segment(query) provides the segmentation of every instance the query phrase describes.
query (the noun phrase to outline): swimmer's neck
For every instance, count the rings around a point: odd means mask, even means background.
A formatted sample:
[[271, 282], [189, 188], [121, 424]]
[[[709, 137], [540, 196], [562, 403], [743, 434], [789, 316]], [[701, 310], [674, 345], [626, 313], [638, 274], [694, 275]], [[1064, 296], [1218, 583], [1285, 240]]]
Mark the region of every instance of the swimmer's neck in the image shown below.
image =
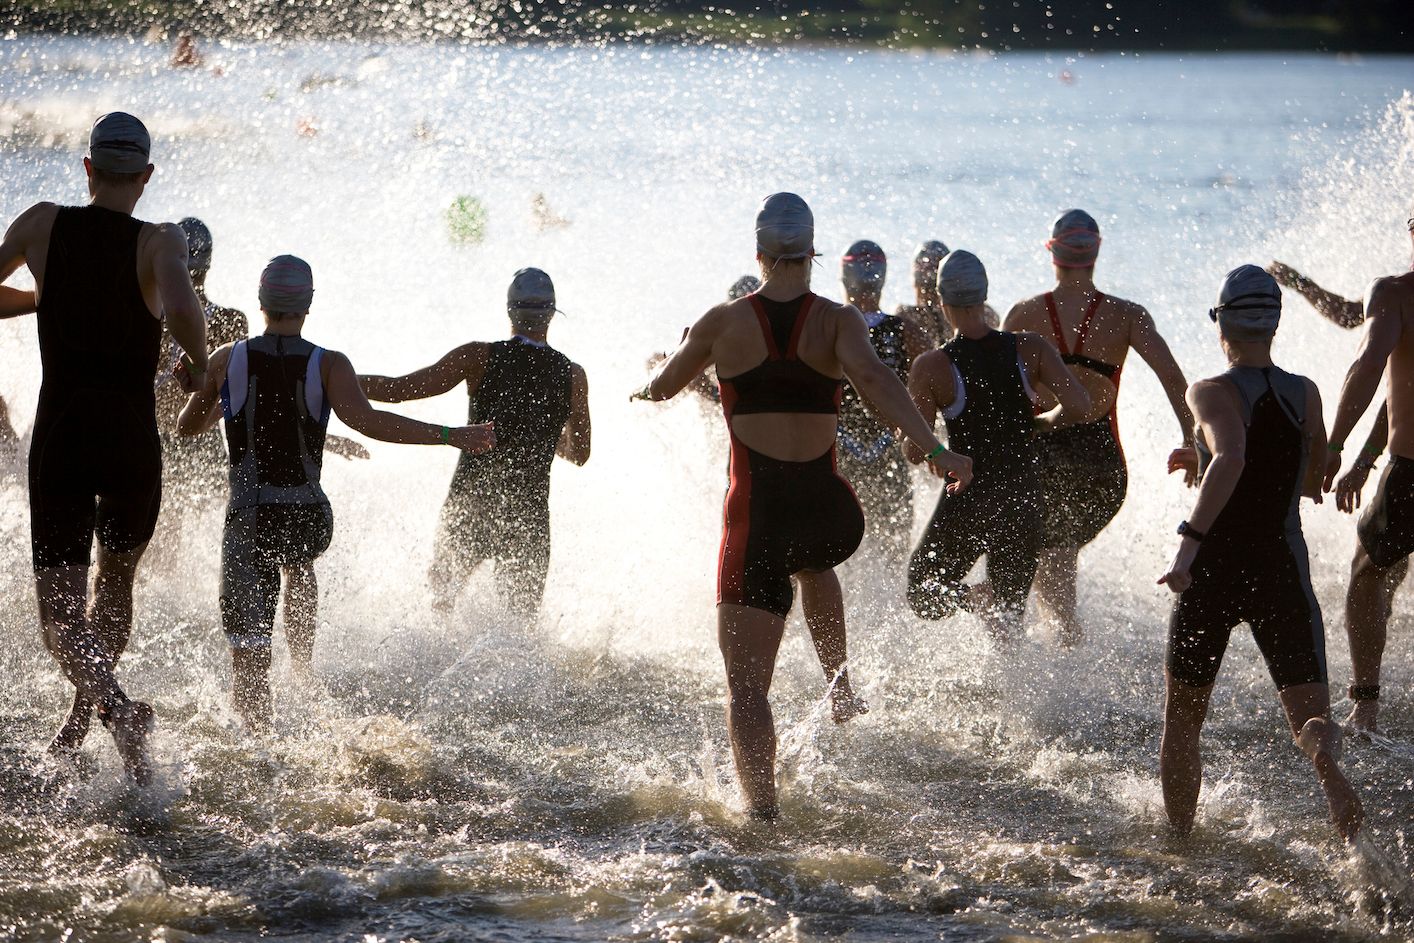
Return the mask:
[[1271, 355], [1271, 340], [1241, 342], [1224, 340], [1223, 345], [1229, 365], [1233, 367], [1241, 367], [1264, 368], [1273, 366]]
[[111, 186], [100, 185], [91, 187], [91, 196], [90, 205], [131, 216], [143, 192], [143, 187], [135, 185]]
[[810, 263], [804, 265], [778, 266], [773, 270], [767, 270], [762, 265], [763, 271], [762, 285], [758, 293], [769, 299], [777, 301], [788, 301], [799, 297], [810, 290]]
[[548, 344], [548, 326], [535, 328], [529, 327], [519, 327], [512, 324], [511, 331], [512, 337], [519, 336], [531, 341], [541, 344]]
[[1078, 269], [1055, 266], [1057, 291], [1076, 291], [1090, 293], [1096, 290], [1093, 275], [1093, 268], [1085, 269]]
[[986, 308], [984, 304], [962, 308], [949, 308], [949, 319], [958, 335], [973, 340], [980, 340], [992, 333], [993, 329], [986, 321]]
[[266, 313], [265, 318], [265, 334], [292, 337], [300, 337], [305, 319], [305, 316], [290, 318], [273, 319]]
[[854, 290], [846, 289], [845, 293], [847, 302], [863, 313], [877, 312], [881, 310], [881, 292], [872, 290], [855, 288]]

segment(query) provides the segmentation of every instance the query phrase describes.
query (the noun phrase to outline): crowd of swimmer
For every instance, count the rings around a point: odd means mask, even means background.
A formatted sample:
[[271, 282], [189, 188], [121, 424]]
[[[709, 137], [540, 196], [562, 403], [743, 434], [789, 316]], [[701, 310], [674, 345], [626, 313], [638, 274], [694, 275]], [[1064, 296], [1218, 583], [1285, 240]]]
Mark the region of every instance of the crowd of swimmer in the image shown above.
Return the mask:
[[[796, 587], [840, 723], [868, 710], [849, 684], [843, 593], [835, 571], [870, 534], [886, 560], [907, 568], [906, 604], [924, 619], [974, 612], [1000, 646], [1014, 643], [1031, 589], [1065, 645], [1081, 641], [1074, 610], [1077, 555], [1118, 512], [1128, 485], [1114, 408], [1122, 367], [1131, 348], [1158, 374], [1182, 436], [1167, 463], [1200, 489], [1163, 582], [1177, 594], [1169, 631], [1160, 773], [1168, 819], [1179, 833], [1192, 828], [1201, 781], [1199, 734], [1232, 627], [1247, 622], [1269, 667], [1296, 744], [1310, 759], [1340, 836], [1352, 840], [1362, 822], [1361, 802], [1339, 768], [1342, 729], [1331, 721], [1321, 613], [1312, 591], [1297, 504], [1333, 486], [1343, 444], [1391, 363], [1391, 398], [1360, 458], [1338, 484], [1337, 505], [1350, 512], [1387, 436], [1394, 458], [1363, 518], [1348, 603], [1356, 726], [1373, 730], [1388, 607], [1414, 543], [1414, 436], [1409, 424], [1414, 346], [1401, 332], [1414, 295], [1414, 274], [1376, 281], [1364, 304], [1335, 298], [1284, 265], [1236, 267], [1223, 281], [1211, 316], [1231, 369], [1190, 386], [1144, 307], [1100, 292], [1092, 279], [1102, 239], [1095, 219], [1079, 209], [1060, 215], [1048, 243], [1057, 280], [1053, 290], [1016, 304], [1002, 321], [988, 304], [988, 273], [975, 254], [925, 241], [913, 261], [916, 303], [885, 315], [880, 305], [887, 260], [876, 243], [857, 241], [842, 258], [845, 304], [811, 293], [815, 219], [797, 194], [767, 196], [754, 221], [759, 277], [749, 276], [689, 328], [634, 399], [660, 401], [691, 388], [721, 403], [731, 444], [715, 609], [728, 689], [727, 729], [748, 814], [765, 820], [779, 815], [769, 685]], [[312, 269], [295, 255], [276, 256], [259, 276], [262, 334], [248, 338], [245, 317], [205, 298], [212, 235], [197, 219], [155, 226], [132, 217], [152, 173], [149, 135], [137, 117], [115, 111], [95, 121], [84, 161], [91, 200], [85, 207], [37, 203], [12, 223], [0, 248], [0, 280], [28, 265], [34, 291], [0, 287], [0, 317], [37, 313], [43, 377], [28, 460], [33, 558], [43, 640], [76, 690], [72, 709], [49, 749], [59, 759], [77, 752], [95, 714], [110, 732], [130, 776], [146, 783], [153, 709], [124, 695], [113, 672], [131, 631], [133, 576], [158, 523], [162, 494], [229, 495], [221, 555], [220, 616], [232, 650], [234, 708], [253, 730], [269, 727], [272, 634], [281, 589], [292, 667], [306, 669], [313, 654], [318, 594], [314, 563], [331, 543], [334, 517], [320, 483], [324, 451], [365, 458], [361, 445], [326, 433], [331, 411], [356, 432], [389, 442], [452, 446], [462, 451], [436, 530], [431, 575], [437, 605], [449, 608], [472, 569], [490, 560], [506, 602], [530, 616], [539, 609], [550, 552], [549, 479], [554, 457], [587, 462], [591, 433], [586, 372], [547, 343], [556, 302], [552, 279], [537, 268], [517, 271], [507, 293], [510, 339], [462, 344], [429, 366], [401, 377], [358, 375], [347, 358], [302, 336], [315, 297]], [[1273, 365], [1270, 351], [1283, 306], [1278, 277], [1342, 324], [1371, 324], [1327, 438], [1315, 384]], [[469, 421], [451, 427], [419, 422], [370, 405], [436, 396], [464, 384]], [[913, 514], [909, 462], [923, 465], [946, 483], [920, 543], [908, 551]], [[983, 557], [986, 578], [970, 586], [963, 581]]]

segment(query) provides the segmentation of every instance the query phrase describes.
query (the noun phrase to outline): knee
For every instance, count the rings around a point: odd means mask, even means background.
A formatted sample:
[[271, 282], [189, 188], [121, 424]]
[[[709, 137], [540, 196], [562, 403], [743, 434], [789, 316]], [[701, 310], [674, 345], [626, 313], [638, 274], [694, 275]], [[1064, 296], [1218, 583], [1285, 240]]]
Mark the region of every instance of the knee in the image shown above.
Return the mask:
[[961, 606], [962, 594], [962, 587], [943, 584], [936, 581], [910, 580], [907, 591], [907, 600], [911, 610], [920, 618], [931, 621], [943, 619], [956, 613]]
[[741, 682], [733, 683], [729, 681], [728, 688], [728, 708], [734, 717], [747, 718], [767, 718], [770, 712], [767, 690], [758, 684]]

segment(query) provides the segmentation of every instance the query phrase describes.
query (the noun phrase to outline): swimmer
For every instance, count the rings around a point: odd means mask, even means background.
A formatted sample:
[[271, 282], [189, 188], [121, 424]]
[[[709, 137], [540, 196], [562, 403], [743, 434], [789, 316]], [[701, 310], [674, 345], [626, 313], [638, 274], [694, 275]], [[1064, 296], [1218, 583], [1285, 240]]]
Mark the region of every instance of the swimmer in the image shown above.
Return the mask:
[[[865, 513], [867, 536], [879, 547], [887, 561], [903, 561], [913, 528], [913, 487], [908, 465], [899, 449], [895, 430], [880, 421], [852, 384], [845, 382], [840, 410], [838, 463], [840, 472], [851, 482]], [[884, 251], [871, 240], [860, 240], [852, 244], [841, 259], [841, 276], [847, 302], [863, 314], [876, 355], [905, 384], [913, 361], [931, 348], [925, 333], [912, 321], [882, 312], [880, 305], [887, 267]]]
[[[947, 430], [948, 446], [971, 457], [974, 476], [969, 488], [957, 494], [944, 492], [908, 567], [908, 602], [920, 618], [938, 619], [963, 609], [979, 614], [998, 643], [1010, 643], [1021, 621], [1040, 555], [1044, 515], [1036, 427], [1060, 428], [1082, 419], [1091, 408], [1089, 396], [1053, 347], [1037, 334], [996, 331], [986, 322], [987, 274], [981, 261], [969, 251], [951, 251], [938, 269], [938, 287], [948, 325], [955, 335], [943, 348], [925, 354], [914, 364], [908, 383], [913, 402], [931, 426], [941, 411]], [[1051, 390], [1060, 405], [1036, 418], [1033, 380]], [[969, 588], [961, 582], [984, 554], [987, 560], [987, 582]], [[910, 442], [904, 452], [911, 462], [922, 461], [923, 453]]]
[[[943, 304], [937, 290], [937, 271], [942, 260], [950, 251], [941, 240], [927, 240], [919, 245], [915, 251], [912, 274], [916, 303], [897, 306], [896, 314], [917, 324], [927, 335], [929, 349], [939, 347], [952, 338], [954, 333], [943, 311]], [[984, 323], [990, 328], [997, 329], [1000, 325], [1000, 317], [990, 304], [984, 306]]]
[[[1363, 311], [1368, 325], [1357, 357], [1347, 374], [1333, 423], [1324, 486], [1328, 492], [1334, 485], [1346, 439], [1368, 406], [1388, 366], [1386, 410], [1390, 459], [1372, 503], [1365, 508], [1357, 528], [1359, 536], [1346, 603], [1347, 629], [1351, 651], [1353, 678], [1348, 692], [1356, 706], [1346, 721], [1358, 730], [1374, 731], [1377, 726], [1381, 668], [1394, 593], [1407, 572], [1409, 555], [1414, 549], [1414, 272], [1376, 279], [1367, 290]], [[1414, 213], [1406, 224], [1414, 242]]]
[[[1042, 438], [1042, 482], [1046, 505], [1046, 523], [1041, 560], [1035, 583], [1042, 614], [1056, 624], [1061, 642], [1069, 647], [1080, 643], [1083, 631], [1075, 615], [1078, 554], [1112, 520], [1124, 501], [1128, 482], [1126, 462], [1120, 445], [1115, 402], [1122, 366], [1132, 348], [1157, 375], [1180, 425], [1183, 446], [1192, 445], [1192, 416], [1185, 401], [1186, 380], [1150, 314], [1138, 304], [1102, 293], [1094, 283], [1094, 268], [1101, 242], [1098, 224], [1088, 213], [1074, 208], [1056, 218], [1049, 243], [1057, 284], [1053, 290], [1018, 303], [1006, 316], [1006, 331], [1033, 331], [1052, 341], [1090, 394], [1095, 415], [1078, 424], [1048, 433]], [[1042, 392], [1042, 408], [1052, 408], [1054, 398]]]
[[[49, 749], [54, 755], [74, 755], [80, 747], [94, 710], [113, 738], [129, 775], [140, 785], [151, 779], [146, 743], [155, 719], [150, 705], [127, 698], [113, 672], [131, 631], [133, 577], [157, 522], [161, 495], [161, 460], [153, 385], [164, 319], [184, 354], [189, 373], [200, 377], [207, 365], [204, 320], [187, 271], [187, 240], [177, 225], [145, 223], [131, 216], [152, 177], [149, 134], [140, 120], [124, 112], [101, 115], [92, 127], [84, 163], [91, 203], [79, 208], [37, 203], [13, 222], [0, 246], [0, 281], [25, 264], [34, 278], [43, 377], [33, 430], [29, 472], [33, 565], [45, 644], [75, 688], [74, 708]], [[94, 538], [98, 543], [96, 578], [89, 598], [89, 572]]]
[[266, 328], [261, 336], [223, 346], [212, 355], [210, 369], [181, 412], [177, 426], [181, 435], [201, 435], [224, 417], [229, 454], [230, 497], [222, 541], [221, 618], [232, 649], [233, 704], [245, 724], [254, 731], [268, 728], [272, 715], [269, 679], [273, 625], [283, 569], [299, 604], [286, 610], [286, 635], [292, 662], [306, 669], [313, 654], [318, 598], [313, 561], [329, 547], [334, 517], [321, 485], [323, 439], [331, 410], [350, 427], [375, 439], [409, 444], [448, 445], [467, 451], [482, 451], [495, 445], [495, 431], [488, 425], [438, 426], [373, 409], [361, 391], [355, 371], [345, 355], [313, 345], [301, 335], [315, 293], [309, 264], [292, 255], [273, 258], [262, 272], [258, 294]]
[[461, 345], [430, 366], [400, 377], [360, 376], [360, 383], [371, 400], [397, 403], [439, 395], [463, 384], [469, 398], [470, 421], [494, 424], [498, 448], [486, 454], [464, 454], [458, 462], [439, 520], [430, 575], [436, 609], [449, 612], [468, 577], [483, 562], [494, 561], [497, 587], [509, 609], [534, 618], [542, 603], [551, 550], [549, 499], [552, 466], [556, 455], [580, 467], [589, 460], [592, 436], [585, 369], [548, 344], [548, 329], [557, 310], [554, 286], [548, 274], [534, 267], [516, 271], [507, 293], [510, 338], [492, 343], [474, 342]]
[[1308, 554], [1301, 528], [1299, 501], [1304, 496], [1320, 502], [1325, 435], [1320, 395], [1313, 381], [1275, 367], [1270, 352], [1281, 314], [1281, 292], [1274, 279], [1258, 266], [1245, 265], [1227, 273], [1211, 316], [1218, 326], [1220, 343], [1231, 367], [1224, 374], [1194, 383], [1187, 395], [1197, 422], [1196, 447], [1177, 451], [1171, 464], [1201, 474], [1201, 483], [1190, 518], [1179, 525], [1180, 543], [1174, 562], [1158, 581], [1177, 594], [1169, 629], [1166, 672], [1166, 704], [1159, 766], [1169, 824], [1182, 835], [1193, 827], [1202, 776], [1199, 737], [1232, 628], [1246, 621], [1273, 677], [1294, 741], [1311, 761], [1339, 835], [1352, 842], [1364, 817], [1360, 800], [1339, 767], [1341, 730], [1331, 721], [1322, 617], [1310, 583]]
[[531, 216], [536, 229], [540, 231], [563, 228], [570, 224], [570, 220], [555, 213], [550, 207], [544, 193], [537, 193], [532, 201]]
[[949, 486], [958, 491], [971, 479], [970, 460], [939, 445], [893, 370], [878, 359], [858, 309], [820, 298], [809, 291], [814, 239], [813, 214], [796, 194], [779, 193], [766, 197], [756, 218], [757, 257], [763, 284], [756, 294], [715, 306], [690, 328], [684, 340], [635, 398], [659, 402], [675, 396], [711, 365], [717, 368], [731, 443], [730, 464], [718, 577], [718, 638], [727, 673], [729, 735], [748, 815], [767, 820], [778, 816], [775, 777], [776, 736], [768, 696], [777, 653], [793, 598], [792, 576], [801, 588], [803, 609], [813, 633], [838, 639], [836, 678], [845, 675], [845, 624], [842, 592], [833, 570], [856, 550], [864, 533], [864, 515], [850, 487], [834, 468], [841, 386], [846, 375], [890, 423], [921, 448], [933, 473], [953, 478]]

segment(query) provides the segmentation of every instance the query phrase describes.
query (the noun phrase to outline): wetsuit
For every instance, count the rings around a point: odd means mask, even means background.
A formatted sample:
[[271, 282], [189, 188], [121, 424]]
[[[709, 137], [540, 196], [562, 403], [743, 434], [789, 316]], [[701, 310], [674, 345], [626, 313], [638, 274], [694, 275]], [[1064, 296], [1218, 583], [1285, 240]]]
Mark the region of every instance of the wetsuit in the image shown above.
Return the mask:
[[1023, 610], [1039, 560], [1044, 512], [1033, 410], [1034, 394], [1027, 379], [1014, 333], [993, 331], [978, 340], [959, 335], [942, 347], [952, 363], [957, 394], [944, 415], [950, 449], [973, 459], [974, 478], [966, 489], [954, 495], [944, 492], [908, 567], [908, 603], [922, 618], [937, 619], [951, 614], [966, 601], [963, 580], [981, 556], [987, 556], [987, 575], [1000, 608], [1017, 614]]
[[[900, 557], [904, 551], [913, 525], [912, 486], [909, 467], [902, 454], [893, 431], [869, 412], [858, 392], [846, 381], [842, 395], [838, 438], [839, 448], [839, 469], [853, 485], [864, 508], [871, 532], [897, 547]], [[870, 339], [877, 355], [906, 385], [911, 364], [905, 341], [905, 323], [901, 316], [872, 312], [864, 315], [869, 327]]]
[[29, 459], [29, 484], [33, 562], [36, 569], [89, 563], [94, 535], [106, 550], [125, 553], [146, 543], [153, 534], [161, 498], [161, 458], [152, 381], [159, 355], [161, 324], [145, 305], [137, 272], [138, 242], [143, 223], [126, 214], [95, 206], [59, 208], [54, 219], [46, 259], [47, 270], [36, 318], [43, 373]]
[[230, 498], [223, 537], [220, 609], [225, 630], [234, 648], [269, 646], [281, 583], [281, 566], [311, 562], [329, 548], [334, 517], [321, 485], [323, 444], [330, 411], [320, 374], [323, 350], [301, 337], [265, 334], [233, 346], [221, 392], [229, 461]]
[[537, 612], [543, 596], [551, 546], [549, 506], [551, 468], [560, 438], [571, 411], [572, 365], [566, 356], [542, 343], [518, 336], [488, 345], [487, 362], [482, 381], [470, 395], [469, 424], [494, 422], [497, 447], [483, 454], [461, 454], [440, 518], [435, 551], [434, 579], [445, 582], [454, 592], [474, 567], [487, 559], [496, 561], [496, 580], [506, 601], [516, 612]]
[[1368, 504], [1360, 518], [1357, 531], [1361, 544], [1373, 563], [1379, 568], [1387, 568], [1408, 557], [1414, 550], [1414, 459], [1392, 455], [1390, 461], [1381, 477], [1374, 499]]
[[[1105, 417], [1045, 434], [1042, 439], [1042, 485], [1046, 500], [1046, 524], [1042, 545], [1048, 548], [1082, 546], [1092, 541], [1119, 511], [1127, 492], [1128, 474], [1118, 435], [1116, 404]], [[1110, 380], [1118, 391], [1122, 367], [1091, 358], [1081, 352], [1092, 321], [1106, 296], [1097, 292], [1080, 324], [1074, 351], [1069, 350], [1052, 293], [1047, 293], [1045, 298], [1058, 350], [1067, 364], [1095, 371]]]
[[792, 574], [803, 571], [822, 572], [841, 564], [853, 554], [863, 537], [864, 514], [851, 486], [836, 470], [834, 445], [816, 458], [804, 461], [787, 461], [771, 458], [748, 447], [731, 429], [734, 416], [767, 413], [839, 415], [842, 381], [822, 374], [799, 359], [796, 346], [817, 298], [810, 292], [788, 302], [778, 302], [754, 294], [749, 297], [765, 339], [769, 356], [761, 364], [736, 376], [718, 379], [731, 445], [718, 576], [718, 602], [747, 606], [786, 617], [793, 602]]
[[[1170, 623], [1167, 666], [1174, 679], [1193, 687], [1206, 687], [1215, 681], [1233, 626], [1247, 621], [1278, 689], [1326, 681], [1325, 647], [1321, 613], [1312, 590], [1298, 506], [1309, 456], [1305, 430], [1307, 393], [1303, 379], [1276, 368], [1234, 367], [1221, 377], [1238, 391], [1247, 428], [1244, 467], [1234, 491], [1200, 545], [1192, 567], [1192, 584], [1176, 601]], [[1197, 443], [1204, 472], [1211, 457], [1205, 445]]]

